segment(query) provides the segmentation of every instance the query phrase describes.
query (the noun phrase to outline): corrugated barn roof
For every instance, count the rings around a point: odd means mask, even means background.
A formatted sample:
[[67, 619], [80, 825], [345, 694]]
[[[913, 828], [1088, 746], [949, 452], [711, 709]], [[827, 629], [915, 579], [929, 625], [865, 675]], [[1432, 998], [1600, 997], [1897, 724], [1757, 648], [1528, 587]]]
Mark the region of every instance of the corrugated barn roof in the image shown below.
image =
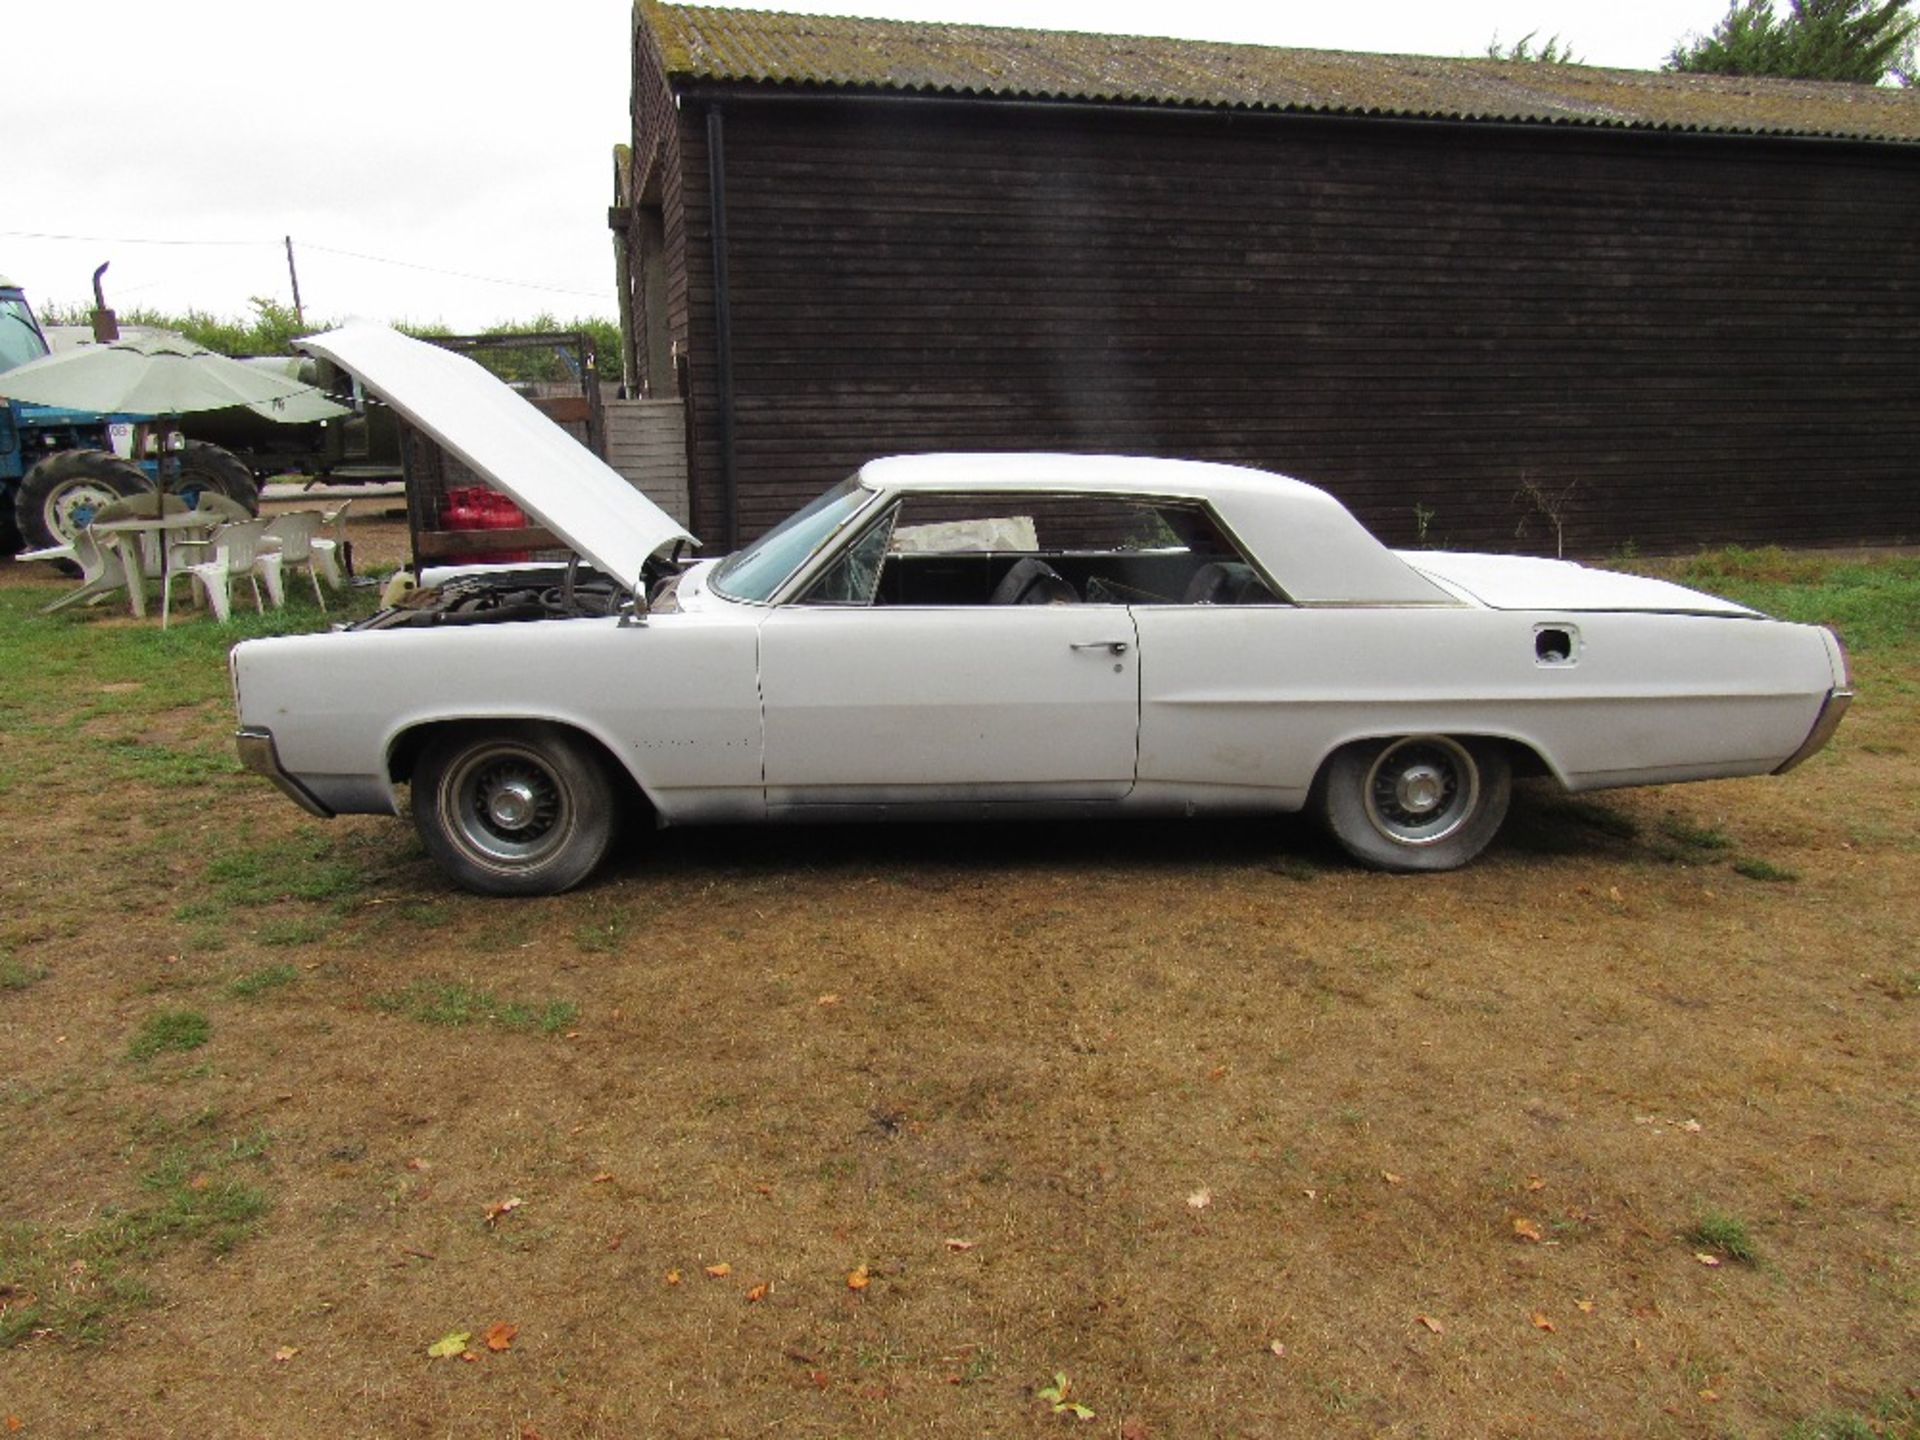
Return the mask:
[[669, 76], [678, 81], [752, 83], [815, 89], [1142, 104], [1359, 116], [1554, 124], [1920, 143], [1920, 91], [1809, 81], [1675, 74], [1547, 63], [1372, 54], [923, 22], [903, 22], [639, 2], [641, 13], [656, 38]]

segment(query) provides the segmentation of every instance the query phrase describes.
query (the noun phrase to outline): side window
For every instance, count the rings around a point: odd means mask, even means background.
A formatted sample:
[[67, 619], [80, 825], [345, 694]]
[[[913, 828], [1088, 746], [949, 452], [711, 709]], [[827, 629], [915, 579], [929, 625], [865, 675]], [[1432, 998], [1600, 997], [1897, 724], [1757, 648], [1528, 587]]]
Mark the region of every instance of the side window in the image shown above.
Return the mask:
[[884, 518], [867, 529], [809, 588], [801, 603], [824, 605], [940, 607], [1022, 605], [1230, 604], [1271, 603], [1273, 596], [1202, 505], [1111, 495], [1063, 495], [1004, 490], [977, 494], [908, 493]]
[[899, 511], [896, 507], [858, 537], [842, 555], [809, 586], [799, 603], [865, 606], [872, 605]]

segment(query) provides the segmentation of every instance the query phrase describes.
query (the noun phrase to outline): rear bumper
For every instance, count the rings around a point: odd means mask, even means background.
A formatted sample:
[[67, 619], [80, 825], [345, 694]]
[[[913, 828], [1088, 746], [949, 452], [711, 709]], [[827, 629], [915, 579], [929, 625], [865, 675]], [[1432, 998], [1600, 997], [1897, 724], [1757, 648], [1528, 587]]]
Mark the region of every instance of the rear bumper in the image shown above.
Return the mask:
[[320, 818], [333, 818], [335, 812], [322, 804], [281, 767], [271, 731], [263, 728], [243, 727], [236, 732], [235, 740], [239, 759], [244, 768], [266, 778], [303, 809]]
[[1839, 726], [1853, 698], [1853, 692], [1849, 689], [1837, 687], [1829, 691], [1810, 731], [1800, 747], [1772, 773], [1784, 775], [1826, 746]]

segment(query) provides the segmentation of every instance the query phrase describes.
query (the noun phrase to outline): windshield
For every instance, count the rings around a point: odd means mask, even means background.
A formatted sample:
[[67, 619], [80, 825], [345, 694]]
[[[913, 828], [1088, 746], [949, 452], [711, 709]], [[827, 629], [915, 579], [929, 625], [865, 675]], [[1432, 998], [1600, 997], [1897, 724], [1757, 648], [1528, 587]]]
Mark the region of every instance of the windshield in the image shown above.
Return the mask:
[[48, 350], [25, 300], [17, 297], [0, 296], [0, 373], [46, 355]]
[[861, 487], [854, 475], [792, 515], [757, 540], [730, 555], [714, 570], [712, 588], [729, 599], [767, 602], [785, 582], [828, 539], [872, 498], [872, 493]]

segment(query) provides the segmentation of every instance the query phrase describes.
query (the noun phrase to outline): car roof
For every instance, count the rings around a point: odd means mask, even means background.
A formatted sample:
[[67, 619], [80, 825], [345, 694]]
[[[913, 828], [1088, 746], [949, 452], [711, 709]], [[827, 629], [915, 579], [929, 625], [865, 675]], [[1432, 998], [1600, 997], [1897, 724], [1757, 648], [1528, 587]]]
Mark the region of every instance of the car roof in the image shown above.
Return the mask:
[[1332, 495], [1306, 482], [1244, 466], [1164, 458], [1043, 453], [945, 453], [890, 457], [867, 462], [857, 474], [866, 488], [890, 491], [1033, 493], [1060, 490], [1207, 502], [1289, 597], [1302, 603], [1458, 605], [1459, 601], [1386, 548]]

